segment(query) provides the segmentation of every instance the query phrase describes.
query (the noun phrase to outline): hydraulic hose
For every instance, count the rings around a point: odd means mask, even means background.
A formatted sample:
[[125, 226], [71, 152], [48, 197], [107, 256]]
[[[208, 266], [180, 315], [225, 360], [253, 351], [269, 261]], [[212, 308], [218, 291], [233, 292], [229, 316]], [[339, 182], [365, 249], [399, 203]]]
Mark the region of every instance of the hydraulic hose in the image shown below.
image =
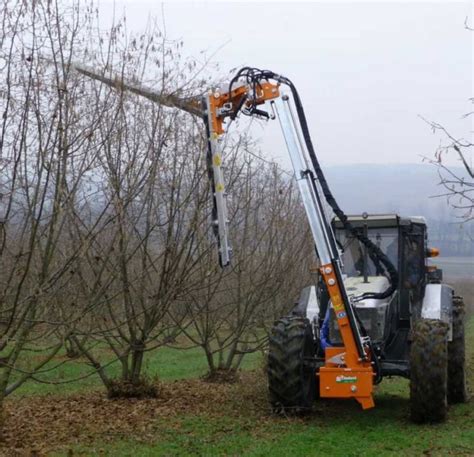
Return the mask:
[[[366, 247], [369, 255], [378, 268], [382, 264], [390, 277], [390, 286], [384, 291], [379, 293], [371, 292], [362, 294], [357, 300], [370, 299], [383, 299], [392, 295], [398, 287], [398, 271], [386, 254], [366, 236], [352, 225], [343, 211], [339, 206], [330, 189], [324, 174], [317, 158], [310, 134], [307, 121], [299, 94], [291, 81], [287, 78], [266, 70], [260, 70], [255, 68], [245, 67], [238, 72], [229, 84], [229, 94], [231, 93], [233, 84], [240, 78], [246, 78], [246, 82], [253, 88], [253, 99], [255, 99], [256, 88], [260, 85], [260, 81], [272, 79], [288, 86], [292, 93], [298, 118], [306, 147], [315, 173], [325, 199], [346, 230]], [[373, 355], [373, 362], [376, 375], [375, 380], [376, 385], [382, 378], [382, 371], [380, 361], [372, 342], [367, 338], [370, 351]], [[323, 325], [322, 343], [330, 346], [328, 327], [328, 319], [329, 313], [327, 313]], [[358, 315], [354, 313], [364, 337], [369, 337]], [[257, 106], [251, 104], [247, 114], [253, 114], [258, 113]], [[242, 102], [233, 113], [232, 118], [236, 116], [243, 106]], [[306, 170], [315, 184], [315, 178], [311, 170]]]
[[[389, 275], [390, 285], [385, 291], [377, 293], [371, 292], [362, 294], [358, 299], [361, 300], [370, 298], [375, 299], [383, 299], [388, 297], [398, 288], [398, 273], [396, 268], [386, 254], [374, 243], [369, 238], [359, 231], [352, 225], [343, 211], [339, 206], [330, 189], [324, 174], [317, 158], [310, 134], [307, 121], [301, 100], [297, 90], [293, 83], [287, 78], [271, 71], [258, 69], [249, 67], [243, 67], [235, 76], [231, 81], [229, 87], [229, 93], [231, 92], [233, 84], [240, 78], [245, 78], [247, 83], [251, 85], [255, 89], [260, 83], [260, 81], [272, 79], [288, 86], [292, 93], [304, 141], [308, 151], [311, 162], [322, 190], [325, 199], [346, 230], [357, 239], [365, 246], [370, 257], [378, 267], [381, 263]], [[256, 111], [255, 106], [250, 111]], [[233, 114], [236, 115], [240, 108]]]
[[297, 113], [306, 146], [315, 172], [326, 200], [329, 205], [341, 222], [346, 230], [359, 240], [368, 250], [370, 256], [380, 260], [390, 277], [390, 285], [385, 291], [378, 293], [365, 293], [359, 298], [364, 299], [368, 298], [381, 299], [389, 297], [397, 288], [398, 282], [398, 273], [394, 265], [385, 253], [374, 243], [367, 237], [352, 225], [343, 211], [339, 206], [330, 189], [318, 160], [312, 143], [306, 118], [300, 97], [294, 85], [288, 79], [288, 84], [292, 92], [295, 103]]

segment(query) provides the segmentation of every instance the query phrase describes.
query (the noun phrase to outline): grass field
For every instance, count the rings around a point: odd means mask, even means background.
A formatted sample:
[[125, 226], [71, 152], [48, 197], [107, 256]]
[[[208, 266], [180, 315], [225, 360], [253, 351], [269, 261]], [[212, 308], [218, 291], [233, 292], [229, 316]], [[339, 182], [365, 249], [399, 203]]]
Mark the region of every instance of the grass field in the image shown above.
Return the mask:
[[[272, 416], [268, 409], [262, 359], [258, 354], [247, 359], [239, 382], [234, 384], [216, 384], [204, 382], [200, 377], [206, 370], [205, 360], [199, 350], [180, 351], [166, 348], [155, 353], [147, 360], [147, 372], [150, 376], [159, 375], [162, 382], [162, 396], [157, 400], [107, 400], [96, 377], [87, 378], [79, 383], [56, 386], [32, 383], [26, 385], [7, 401], [7, 423], [0, 455], [109, 456], [201, 456], [213, 455], [280, 456], [379, 456], [383, 455], [474, 456], [474, 402], [450, 407], [448, 422], [436, 425], [413, 425], [408, 418], [408, 381], [399, 378], [387, 379], [376, 389], [376, 409], [363, 411], [352, 401], [319, 401], [312, 414], [304, 418], [286, 418]], [[467, 321], [467, 340], [469, 375], [472, 385], [474, 369], [474, 315]], [[83, 373], [86, 367], [76, 363], [62, 366], [63, 373], [55, 373], [65, 378]]]
[[474, 258], [470, 257], [445, 257], [441, 256], [436, 258], [430, 259], [430, 263], [437, 266], [443, 270], [443, 275], [446, 281], [452, 278], [459, 278], [470, 279], [474, 278]]
[[[35, 382], [29, 382], [13, 393], [14, 398], [50, 395], [60, 396], [100, 389], [102, 385], [100, 380], [85, 359], [69, 360], [63, 355], [59, 359], [65, 363], [53, 371], [48, 371], [38, 377], [47, 383]], [[164, 347], [156, 351], [147, 353], [144, 364], [146, 375], [151, 378], [156, 377], [165, 382], [191, 378], [198, 378], [206, 374], [208, 368], [202, 351], [198, 348], [184, 350]], [[243, 360], [242, 369], [247, 370], [256, 368], [261, 360], [261, 354], [250, 354]], [[119, 375], [120, 367], [118, 361], [113, 361], [106, 369], [107, 373], [112, 377]], [[102, 363], [106, 364], [108, 359], [115, 360], [111, 352], [103, 350], [104, 354], [101, 358]], [[78, 382], [69, 382], [72, 380], [84, 377]], [[56, 384], [47, 384], [48, 380]]]

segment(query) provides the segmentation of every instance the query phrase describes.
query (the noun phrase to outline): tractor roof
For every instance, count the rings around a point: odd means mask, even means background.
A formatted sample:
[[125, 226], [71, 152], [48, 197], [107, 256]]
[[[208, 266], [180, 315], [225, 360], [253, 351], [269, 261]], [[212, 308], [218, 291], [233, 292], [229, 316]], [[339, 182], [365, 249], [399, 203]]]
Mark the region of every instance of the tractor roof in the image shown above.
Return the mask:
[[[426, 219], [422, 216], [402, 217], [396, 214], [369, 214], [365, 213], [361, 215], [347, 215], [348, 219], [355, 227], [367, 224], [368, 227], [396, 227], [400, 225], [419, 224], [426, 225]], [[340, 219], [336, 217], [332, 220], [337, 228], [341, 227]]]

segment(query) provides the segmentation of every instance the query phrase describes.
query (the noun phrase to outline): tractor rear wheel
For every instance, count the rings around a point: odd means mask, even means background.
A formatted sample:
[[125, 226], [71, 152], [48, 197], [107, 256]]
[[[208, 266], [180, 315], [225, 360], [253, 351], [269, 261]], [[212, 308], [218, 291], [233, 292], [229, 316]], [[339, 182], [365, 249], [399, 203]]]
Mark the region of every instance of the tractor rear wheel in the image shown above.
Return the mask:
[[310, 410], [316, 394], [316, 380], [315, 369], [309, 362], [315, 357], [315, 347], [311, 325], [307, 318], [293, 315], [285, 317], [277, 321], [272, 330], [269, 341], [268, 366], [267, 373], [270, 402], [274, 412], [289, 414], [300, 414]]
[[413, 329], [413, 338], [410, 351], [410, 399], [411, 419], [416, 423], [433, 422], [439, 422], [445, 420], [447, 412], [448, 362], [448, 325], [441, 321], [430, 319], [420, 319], [415, 322]]
[[462, 297], [454, 296], [453, 303], [453, 332], [452, 341], [448, 343], [448, 402], [452, 404], [466, 402], [468, 398], [466, 383], [465, 352], [465, 332], [464, 325], [465, 307]]

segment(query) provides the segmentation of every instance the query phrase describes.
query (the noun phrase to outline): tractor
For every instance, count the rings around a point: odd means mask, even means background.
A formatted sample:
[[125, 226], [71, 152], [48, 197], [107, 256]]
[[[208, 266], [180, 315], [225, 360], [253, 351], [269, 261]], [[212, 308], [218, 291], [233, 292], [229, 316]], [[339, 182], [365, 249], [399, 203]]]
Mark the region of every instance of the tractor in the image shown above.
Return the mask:
[[[370, 239], [387, 255], [398, 270], [398, 283], [395, 292], [382, 299], [368, 299], [357, 301], [354, 306], [359, 324], [372, 342], [377, 363], [377, 383], [385, 376], [401, 376], [410, 380], [410, 411], [412, 420], [419, 423], [443, 421], [446, 417], [448, 404], [467, 401], [465, 361], [464, 306], [462, 298], [456, 295], [451, 287], [442, 283], [442, 270], [428, 264], [427, 258], [438, 255], [437, 249], [428, 247], [426, 221], [421, 217], [401, 217], [395, 214], [371, 215], [365, 214], [347, 217], [354, 229]], [[320, 275], [313, 285], [305, 288], [290, 315], [277, 321], [271, 331], [268, 358], [268, 382], [270, 401], [274, 410], [289, 413], [306, 413], [316, 398], [324, 395], [319, 380], [319, 370], [325, 363], [325, 353], [329, 347], [336, 351], [343, 346], [336, 316], [325, 284]], [[343, 281], [348, 294], [359, 296], [366, 292], [380, 292], [386, 288], [388, 280], [382, 273], [379, 265], [371, 259], [365, 246], [360, 243], [356, 233], [348, 233], [339, 219], [333, 219], [332, 225], [344, 266]], [[347, 375], [342, 381], [357, 389], [357, 380]]]

